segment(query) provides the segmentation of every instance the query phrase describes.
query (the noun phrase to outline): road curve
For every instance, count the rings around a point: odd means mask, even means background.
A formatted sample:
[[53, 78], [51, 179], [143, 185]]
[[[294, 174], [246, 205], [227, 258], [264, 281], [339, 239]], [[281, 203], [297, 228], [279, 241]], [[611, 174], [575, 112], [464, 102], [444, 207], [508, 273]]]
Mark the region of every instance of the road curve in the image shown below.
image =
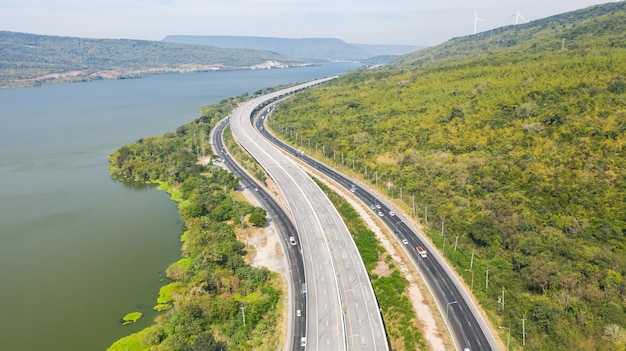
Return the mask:
[[231, 128], [235, 137], [241, 144], [261, 165], [278, 186], [286, 200], [295, 222], [300, 240], [297, 245], [302, 250], [305, 268], [307, 316], [305, 342], [306, 350], [389, 350], [389, 348], [377, 302], [360, 255], [346, 227], [337, 211], [322, 191], [304, 171], [256, 132], [251, 123], [251, 117], [259, 107], [288, 94], [320, 84], [333, 78], [327, 78], [303, 84], [259, 97], [244, 103], [233, 112], [230, 120]]
[[252, 193], [267, 212], [281, 238], [281, 243], [287, 258], [289, 270], [288, 285], [288, 315], [287, 336], [285, 351], [297, 350], [301, 348], [301, 337], [306, 331], [306, 301], [301, 291], [301, 287], [305, 280], [302, 256], [299, 249], [290, 244], [289, 236], [295, 235], [297, 240], [296, 230], [291, 218], [272, 195], [252, 176], [232, 158], [225, 148], [223, 136], [224, 129], [228, 123], [228, 117], [219, 122], [212, 130], [210, 138], [214, 151], [220, 158], [221, 163], [236, 176], [240, 178], [240, 186], [244, 189], [254, 189]]
[[[496, 341], [486, 322], [456, 276], [436, 251], [418, 230], [407, 224], [408, 223], [398, 212], [391, 216], [392, 207], [353, 180], [322, 163], [306, 155], [299, 154], [297, 150], [283, 142], [267, 131], [263, 124], [265, 118], [260, 118], [255, 125], [258, 131], [268, 140], [282, 149], [287, 153], [299, 158], [303, 162], [316, 169], [341, 186], [349, 190], [365, 204], [370, 207], [398, 238], [398, 240], [407, 239], [405, 249], [416, 265], [426, 282], [452, 334], [456, 349], [461, 350], [467, 348], [473, 351], [482, 351], [499, 350]], [[428, 253], [426, 258], [421, 257], [416, 250], [417, 245], [426, 248]]]

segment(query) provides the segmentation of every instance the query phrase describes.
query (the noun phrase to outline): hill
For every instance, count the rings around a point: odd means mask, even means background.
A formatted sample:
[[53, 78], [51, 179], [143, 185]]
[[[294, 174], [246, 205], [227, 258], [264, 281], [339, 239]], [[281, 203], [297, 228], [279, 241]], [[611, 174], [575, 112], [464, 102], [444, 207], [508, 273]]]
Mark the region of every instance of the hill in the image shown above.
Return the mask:
[[180, 35], [170, 35], [162, 40], [168, 42], [208, 45], [224, 48], [240, 48], [270, 51], [293, 57], [307, 59], [326, 60], [330, 61], [339, 60], [363, 60], [376, 56], [401, 55], [423, 48], [418, 46], [350, 44], [338, 39], [330, 38], [309, 38], [295, 39], [264, 37], [234, 36], [202, 36]]
[[516, 60], [515, 53], [536, 54], [557, 51], [564, 49], [572, 51], [581, 51], [605, 48], [626, 48], [626, 23], [623, 12], [626, 3], [622, 1], [593, 7], [541, 19], [526, 23], [498, 28], [473, 35], [454, 38], [440, 45], [428, 48], [405, 55], [396, 60], [394, 64], [409, 66], [419, 66], [435, 62], [442, 63], [486, 56], [492, 57], [496, 54], [510, 54], [506, 57]]
[[430, 240], [441, 249], [472, 290], [503, 338], [510, 327], [511, 349], [535, 350], [624, 350], [626, 343], [626, 131], [626, 2], [600, 5], [528, 23], [451, 40], [443, 44], [401, 57], [387, 68], [363, 70], [345, 75], [326, 85], [293, 97], [274, 112], [270, 127], [292, 144], [365, 181], [421, 221]]
[[274, 68], [306, 65], [306, 61], [274, 53], [254, 50], [217, 48], [203, 45], [188, 45], [156, 41], [134, 40], [91, 39], [67, 37], [48, 36], [0, 31], [0, 46], [2, 50], [0, 57], [0, 87], [31, 86], [51, 82], [58, 82], [133, 77], [155, 73], [182, 72], [236, 69]]

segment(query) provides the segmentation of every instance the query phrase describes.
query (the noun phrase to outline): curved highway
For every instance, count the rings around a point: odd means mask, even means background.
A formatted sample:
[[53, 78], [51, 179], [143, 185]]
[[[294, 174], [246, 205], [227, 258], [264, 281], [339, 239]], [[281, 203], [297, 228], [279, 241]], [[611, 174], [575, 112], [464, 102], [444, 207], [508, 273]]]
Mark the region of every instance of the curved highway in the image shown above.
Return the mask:
[[333, 78], [327, 78], [271, 93], [244, 103], [233, 112], [230, 122], [234, 136], [249, 153], [259, 162], [283, 193], [296, 225], [300, 240], [296, 242], [303, 254], [306, 282], [306, 333], [301, 340], [301, 347], [312, 350], [389, 350], [378, 305], [363, 263], [349, 232], [335, 208], [322, 191], [302, 169], [256, 132], [251, 123], [251, 117], [261, 107], [288, 94], [320, 84]]
[[306, 332], [306, 301], [301, 291], [302, 285], [305, 281], [303, 261], [300, 251], [294, 246], [289, 244], [289, 237], [293, 236], [298, 239], [295, 227], [291, 219], [275, 198], [268, 192], [233, 159], [227, 151], [224, 145], [223, 134], [225, 128], [228, 124], [228, 117], [218, 123], [211, 132], [211, 141], [215, 154], [219, 156], [225, 167], [240, 179], [240, 183], [243, 188], [255, 189], [254, 193], [261, 206], [266, 209], [277, 230], [281, 234], [282, 246], [285, 250], [288, 261], [290, 277], [288, 278], [289, 286], [289, 317], [286, 350], [300, 350], [301, 338]]
[[[461, 351], [467, 348], [473, 351], [480, 350], [498, 350], [496, 341], [487, 324], [456, 276], [446, 264], [442, 264], [442, 258], [422, 236], [417, 230], [408, 225], [401, 215], [391, 212], [392, 208], [356, 182], [324, 164], [302, 153], [278, 139], [264, 128], [265, 114], [256, 120], [255, 127], [264, 137], [288, 153], [298, 158], [303, 162], [316, 169], [345, 188], [350, 190], [355, 196], [372, 209], [377, 216], [393, 231], [401, 242], [405, 243], [405, 248], [421, 273], [437, 302], [439, 308], [453, 336], [456, 348]], [[427, 250], [427, 257], [421, 257], [416, 250], [419, 245]]]

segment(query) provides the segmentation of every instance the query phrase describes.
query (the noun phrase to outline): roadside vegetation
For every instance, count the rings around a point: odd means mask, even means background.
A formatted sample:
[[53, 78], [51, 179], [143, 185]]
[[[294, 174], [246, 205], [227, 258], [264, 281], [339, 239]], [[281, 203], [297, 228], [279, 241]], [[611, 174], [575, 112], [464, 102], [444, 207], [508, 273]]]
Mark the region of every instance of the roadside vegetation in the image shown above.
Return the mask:
[[[382, 310], [382, 316], [388, 338], [393, 350], [427, 350], [422, 333], [417, 326], [417, 317], [408, 295], [408, 281], [401, 276], [401, 272], [394, 266], [385, 250], [379, 243], [375, 235], [367, 226], [356, 211], [346, 201], [323, 184], [314, 179], [330, 199], [338, 210], [352, 235], [363, 260], [375, 293], [379, 306]], [[259, 180], [264, 183], [267, 178], [266, 174], [259, 164], [237, 145], [228, 127], [223, 134], [229, 152], [236, 158], [238, 162]], [[389, 269], [390, 275], [380, 276], [372, 272], [381, 264]]]
[[[360, 253], [369, 276], [381, 311], [386, 331], [392, 350], [428, 350], [423, 336], [417, 325], [417, 317], [413, 306], [410, 300], [408, 290], [409, 282], [402, 275], [399, 269], [395, 267], [389, 255], [380, 244], [374, 232], [371, 231], [355, 209], [343, 198], [318, 180], [314, 179], [338, 210], [349, 230]], [[390, 274], [378, 275], [373, 272], [380, 265], [384, 265]]]
[[388, 68], [357, 71], [315, 89], [294, 96], [276, 109], [269, 121], [274, 132], [293, 145], [370, 184], [424, 224], [431, 241], [441, 249], [473, 291], [504, 341], [510, 329], [511, 349], [542, 350], [625, 350], [626, 346], [626, 164], [626, 2], [616, 2], [537, 21], [452, 40], [440, 46], [404, 56]]

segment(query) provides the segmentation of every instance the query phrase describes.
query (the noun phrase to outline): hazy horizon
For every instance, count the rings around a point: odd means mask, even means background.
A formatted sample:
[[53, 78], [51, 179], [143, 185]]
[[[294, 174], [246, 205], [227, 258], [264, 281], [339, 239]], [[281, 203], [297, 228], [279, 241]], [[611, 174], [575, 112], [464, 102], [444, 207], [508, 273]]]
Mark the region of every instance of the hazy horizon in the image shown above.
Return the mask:
[[560, 0], [547, 2], [538, 0], [518, 0], [503, 2], [495, 0], [476, 0], [470, 3], [462, 0], [447, 0], [423, 3], [412, 0], [397, 0], [391, 1], [375, 0], [364, 2], [353, 0], [336, 1], [322, 0], [234, 0], [227, 3], [219, 1], [179, 0], [140, 0], [132, 2], [117, 0], [95, 0], [87, 2], [76, 0], [0, 0], [0, 30], [33, 34], [100, 39], [130, 39], [160, 41], [168, 35], [218, 35], [287, 38], [333, 38], [356, 44], [429, 46], [438, 44], [455, 37], [473, 34], [475, 12], [481, 20], [475, 28], [479, 32], [516, 23], [517, 12], [523, 16], [518, 18], [519, 22], [531, 21], [611, 1], [601, 0]]

